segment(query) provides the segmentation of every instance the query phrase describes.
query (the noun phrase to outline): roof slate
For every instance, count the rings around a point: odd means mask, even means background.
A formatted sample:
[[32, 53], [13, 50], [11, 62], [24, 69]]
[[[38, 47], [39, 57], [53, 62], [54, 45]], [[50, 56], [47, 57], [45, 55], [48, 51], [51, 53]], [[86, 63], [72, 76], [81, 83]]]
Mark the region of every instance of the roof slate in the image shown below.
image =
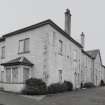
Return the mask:
[[95, 59], [97, 55], [100, 51], [99, 49], [94, 49], [96, 50], [92, 50], [86, 51], [86, 52]]
[[92, 58], [92, 56], [86, 52], [87, 51], [82, 50], [82, 53], [86, 54], [88, 57]]
[[1, 64], [1, 65], [6, 66], [21, 65], [32, 66], [34, 65], [26, 58], [24, 57], [18, 57], [18, 58], [11, 60], [7, 62]]
[[39, 23], [33, 25], [20, 29], [13, 32], [8, 33], [4, 35], [3, 34], [3, 38], [6, 38], [11, 36], [16, 35], [20, 33], [26, 32], [26, 31], [35, 29], [43, 26], [49, 24], [50, 25], [55, 29], [61, 33], [62, 33], [62, 35], [66, 37], [66, 38], [70, 40], [78, 46], [78, 47], [83, 48], [82, 45], [71, 37], [69, 36], [71, 35], [69, 35], [57, 25], [51, 20], [49, 19], [44, 21], [43, 21]]

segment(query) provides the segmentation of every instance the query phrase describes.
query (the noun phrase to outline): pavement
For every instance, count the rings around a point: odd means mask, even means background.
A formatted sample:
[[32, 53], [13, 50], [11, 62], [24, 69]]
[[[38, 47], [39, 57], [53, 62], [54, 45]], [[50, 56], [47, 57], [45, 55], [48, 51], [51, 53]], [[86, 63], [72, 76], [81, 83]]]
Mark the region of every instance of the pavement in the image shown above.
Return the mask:
[[0, 105], [105, 105], [105, 87], [103, 87], [99, 88], [87, 89], [81, 90], [70, 92], [61, 93], [57, 94], [42, 96], [29, 96], [16, 94], [3, 92], [0, 92]]

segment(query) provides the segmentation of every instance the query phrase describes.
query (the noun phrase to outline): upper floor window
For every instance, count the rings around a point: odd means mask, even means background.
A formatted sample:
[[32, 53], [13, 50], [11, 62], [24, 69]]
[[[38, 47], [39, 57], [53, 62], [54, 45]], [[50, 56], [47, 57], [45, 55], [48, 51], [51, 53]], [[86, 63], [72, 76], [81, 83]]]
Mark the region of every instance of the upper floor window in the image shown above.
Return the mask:
[[5, 46], [1, 47], [1, 57], [2, 59], [5, 58]]
[[53, 47], [55, 47], [56, 43], [56, 34], [57, 33], [53, 32]]
[[76, 61], [77, 61], [77, 52], [78, 51], [74, 50], [73, 55], [73, 60]]
[[59, 40], [59, 54], [62, 55], [63, 53], [63, 41], [61, 40]]
[[24, 53], [29, 52], [29, 38], [25, 38], [27, 39], [19, 40], [19, 53]]

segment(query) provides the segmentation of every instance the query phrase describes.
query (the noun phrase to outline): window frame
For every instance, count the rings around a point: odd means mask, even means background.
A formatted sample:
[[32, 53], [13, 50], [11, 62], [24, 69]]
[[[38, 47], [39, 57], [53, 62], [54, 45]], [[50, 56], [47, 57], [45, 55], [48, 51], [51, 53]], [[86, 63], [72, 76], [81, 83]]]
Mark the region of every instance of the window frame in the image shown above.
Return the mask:
[[[30, 44], [30, 38], [25, 38], [24, 41], [24, 52], [29, 52]], [[26, 45], [27, 47], [26, 43], [26, 40], [28, 40], [28, 50], [26, 50]]]
[[59, 55], [63, 55], [63, 41], [61, 40], [59, 40], [59, 50], [58, 51]]
[[[23, 67], [23, 82], [27, 81], [26, 80], [30, 78], [30, 75], [31, 71], [29, 67]], [[24, 73], [25, 69], [28, 69], [29, 73], [29, 75], [27, 79], [24, 79]]]
[[76, 48], [73, 52], [73, 61], [76, 62], [77, 62], [77, 52]]
[[[26, 38], [24, 39], [19, 40], [19, 41], [18, 54], [29, 53], [30, 51], [30, 38]], [[22, 42], [23, 40], [23, 51], [20, 51], [21, 45], [20, 47], [20, 42]], [[28, 50], [24, 49], [26, 48], [25, 45], [26, 47], [26, 42], [24, 41], [28, 40], [29, 41], [28, 46]]]
[[[11, 75], [12, 73], [12, 78], [11, 82], [16, 83], [18, 82], [19, 76], [18, 78], [19, 74], [18, 67], [17, 66], [13, 67], [11, 67], [11, 73], [12, 71]], [[17, 77], [16, 76], [14, 80], [14, 76], [13, 72], [14, 68], [15, 68], [15, 69], [17, 72], [16, 71]]]
[[62, 83], [63, 77], [63, 70], [59, 69], [61, 70], [58, 70], [59, 76], [59, 83]]
[[1, 82], [4, 82], [4, 71], [1, 71]]
[[[12, 73], [11, 75], [12, 69], [11, 71], [12, 68], [11, 67], [7, 67], [6, 69], [5, 67], [6, 77], [5, 78], [7, 83], [11, 83], [12, 81]], [[7, 69], [10, 69], [8, 71], [10, 71], [10, 74], [9, 78], [8, 80], [7, 75], [9, 75], [7, 72]]]
[[[5, 48], [7, 47], [3, 46], [1, 48], [1, 59], [4, 59], [5, 57]], [[3, 49], [4, 49], [4, 50], [3, 51]]]
[[[6, 75], [5, 76], [6, 83], [10, 83], [10, 84], [14, 83], [18, 83], [19, 81], [19, 74], [18, 67], [16, 66], [12, 66], [10, 67], [6, 67], [5, 70]], [[16, 72], [17, 76], [17, 81], [14, 81], [13, 78], [13, 68], [17, 68], [18, 75]], [[9, 76], [10, 80], [9, 82], [7, 78], [7, 74], [6, 70], [9, 69], [10, 69], [10, 78]]]

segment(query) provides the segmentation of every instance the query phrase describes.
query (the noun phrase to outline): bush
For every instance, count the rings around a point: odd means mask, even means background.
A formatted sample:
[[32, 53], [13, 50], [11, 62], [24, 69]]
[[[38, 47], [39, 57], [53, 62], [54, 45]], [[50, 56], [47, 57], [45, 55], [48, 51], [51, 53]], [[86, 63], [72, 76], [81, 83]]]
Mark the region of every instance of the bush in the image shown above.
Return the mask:
[[68, 81], [64, 81], [64, 83], [67, 87], [67, 89], [68, 91], [72, 91], [73, 89], [73, 84], [72, 83]]
[[91, 82], [86, 82], [88, 83], [84, 83], [84, 88], [92, 88], [96, 86]]
[[70, 91], [73, 89], [73, 84], [72, 83], [68, 81], [64, 81], [64, 83], [57, 83], [51, 84], [48, 88], [48, 93], [51, 94], [57, 93], [61, 92]]
[[40, 79], [32, 78], [31, 78], [25, 81], [25, 87], [22, 91], [23, 94], [30, 95], [39, 95], [46, 94], [47, 90], [47, 87], [45, 82]]
[[105, 84], [103, 80], [100, 81], [100, 86], [105, 86]]
[[64, 83], [60, 84], [62, 83], [53, 83], [55, 84], [51, 84], [48, 88], [48, 93], [51, 94], [62, 92], [67, 91], [67, 89], [68, 89], [66, 84]]

